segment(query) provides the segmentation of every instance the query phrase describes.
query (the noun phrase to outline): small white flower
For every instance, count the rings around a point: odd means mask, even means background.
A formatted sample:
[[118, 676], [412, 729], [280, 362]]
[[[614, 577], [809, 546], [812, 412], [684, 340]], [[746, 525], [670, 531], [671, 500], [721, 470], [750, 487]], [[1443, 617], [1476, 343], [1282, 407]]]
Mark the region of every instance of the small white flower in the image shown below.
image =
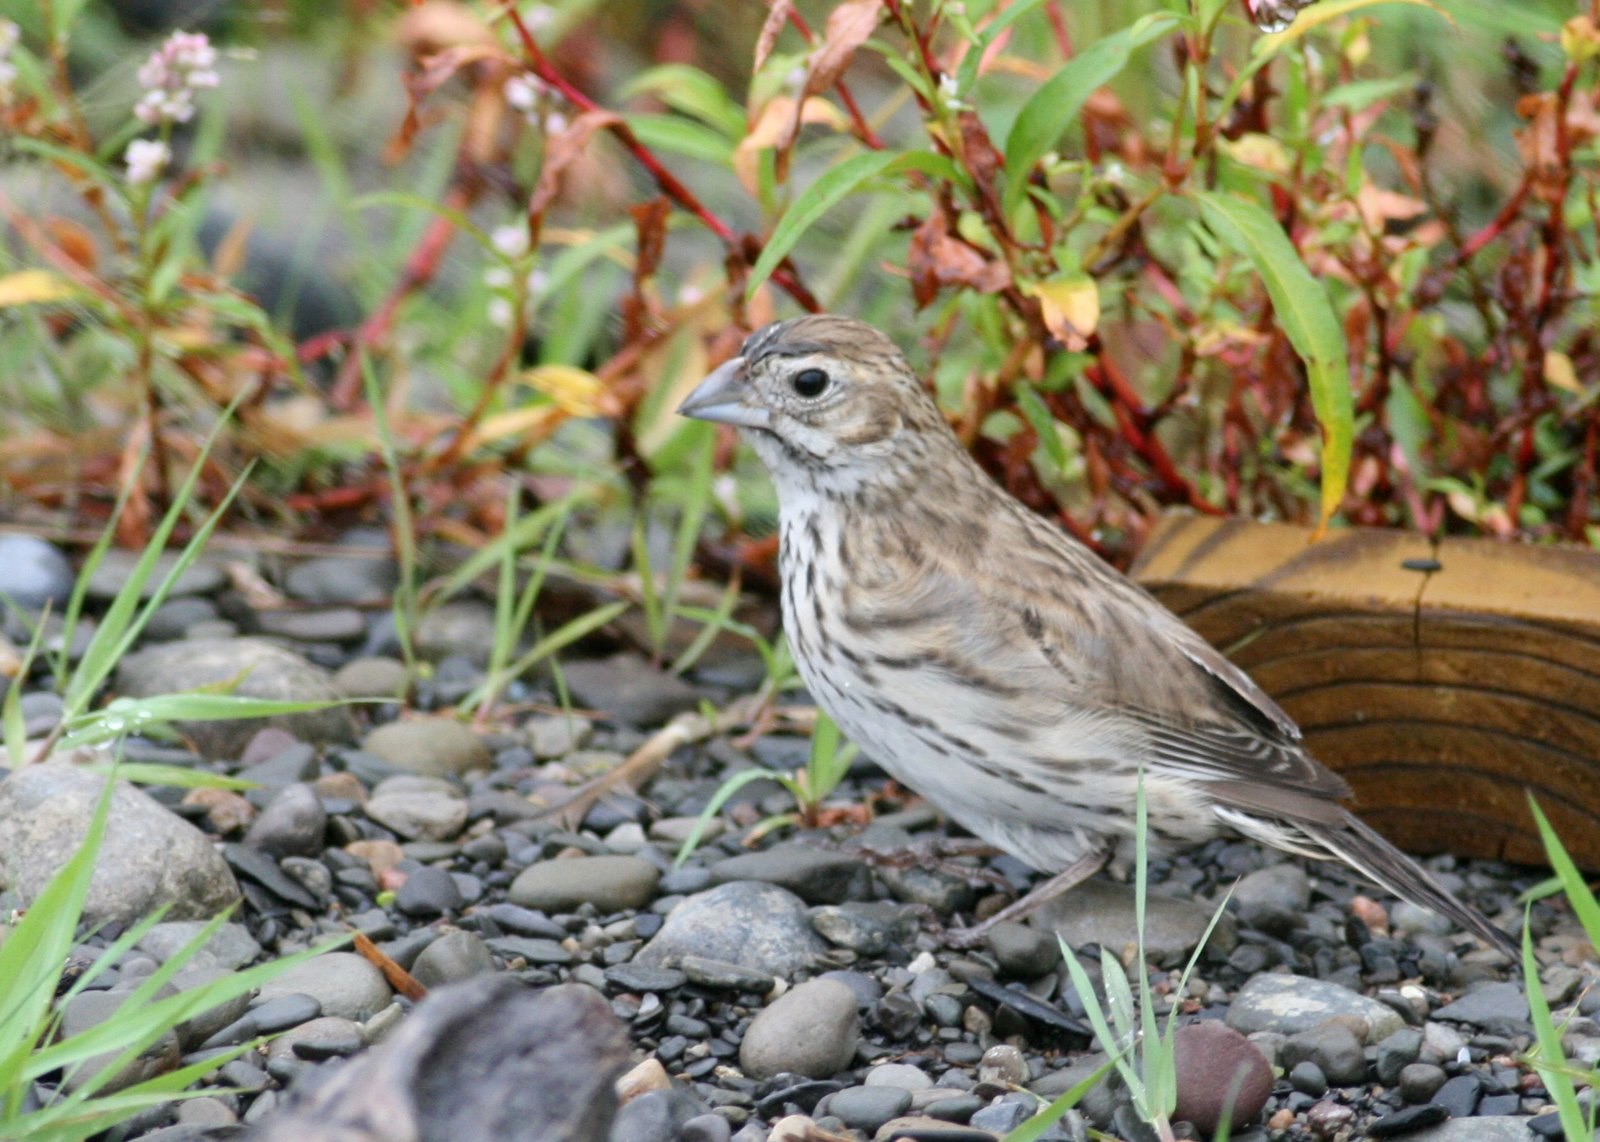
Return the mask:
[[506, 80], [503, 91], [506, 102], [512, 107], [524, 112], [532, 110], [536, 105], [541, 92], [542, 85], [535, 77], [525, 74], [518, 74]]
[[567, 117], [559, 112], [552, 111], [545, 116], [544, 126], [546, 135], [555, 135], [563, 133], [569, 125]]
[[510, 328], [513, 322], [514, 312], [512, 303], [508, 298], [498, 296], [490, 299], [487, 306], [487, 319], [493, 325], [499, 328], [506, 329]]
[[510, 270], [502, 266], [496, 266], [488, 269], [484, 272], [483, 279], [486, 285], [493, 289], [502, 290], [509, 289], [512, 283], [512, 275]]
[[172, 157], [168, 144], [159, 140], [134, 139], [127, 146], [124, 156], [129, 183], [136, 186], [152, 183], [160, 174]]
[[221, 80], [216, 70], [217, 52], [203, 33], [187, 33], [179, 31], [172, 34], [146, 61], [137, 72], [138, 81], [145, 91], [134, 110], [140, 120], [148, 124], [187, 122], [194, 114], [193, 92], [218, 87]]
[[523, 16], [524, 23], [530, 32], [537, 32], [548, 28], [553, 22], [556, 14], [555, 10], [546, 5], [540, 4], [530, 8]]
[[548, 288], [550, 279], [548, 274], [545, 270], [536, 268], [530, 271], [525, 280], [527, 289], [530, 295], [537, 295], [542, 293]]
[[704, 290], [692, 284], [685, 284], [678, 290], [678, 299], [680, 304], [686, 306], [693, 306], [704, 298]]
[[797, 92], [803, 88], [807, 75], [806, 69], [802, 67], [796, 67], [787, 74], [784, 81], [786, 87]]
[[490, 235], [491, 243], [498, 252], [508, 258], [518, 258], [527, 251], [528, 233], [526, 225], [505, 225], [494, 228]]

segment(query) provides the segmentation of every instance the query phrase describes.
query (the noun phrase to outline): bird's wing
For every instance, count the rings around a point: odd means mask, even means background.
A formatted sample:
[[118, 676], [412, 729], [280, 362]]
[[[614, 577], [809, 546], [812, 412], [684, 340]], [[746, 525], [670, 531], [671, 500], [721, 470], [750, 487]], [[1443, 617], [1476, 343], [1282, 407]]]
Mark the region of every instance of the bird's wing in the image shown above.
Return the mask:
[[1295, 723], [1248, 677], [1151, 596], [1031, 513], [1025, 513], [1027, 536], [990, 535], [993, 556], [976, 565], [969, 559], [940, 559], [928, 567], [910, 603], [924, 614], [948, 616], [944, 633], [960, 655], [1040, 702], [1061, 710], [1063, 726], [1081, 727], [1085, 714], [1105, 713], [1101, 720], [1118, 722], [1128, 747], [1148, 765], [1205, 783], [1213, 795], [1244, 810], [1320, 819], [1338, 808], [1328, 803], [1351, 795], [1346, 782], [1305, 752]]

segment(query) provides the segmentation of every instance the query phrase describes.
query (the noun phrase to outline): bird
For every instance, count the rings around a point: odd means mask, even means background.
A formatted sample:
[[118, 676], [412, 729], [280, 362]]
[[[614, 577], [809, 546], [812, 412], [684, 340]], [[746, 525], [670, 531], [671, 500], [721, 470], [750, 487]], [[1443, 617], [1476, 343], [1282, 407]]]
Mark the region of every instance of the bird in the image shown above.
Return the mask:
[[677, 411], [683, 416], [735, 426], [766, 467], [778, 496], [781, 615], [799, 675], [818, 705], [884, 770], [982, 841], [1051, 876], [1040, 887], [964, 935], [967, 945], [997, 920], [1019, 918], [1105, 867], [1129, 867], [1135, 852], [1137, 796], [1142, 785], [1149, 856], [1161, 858], [1221, 836], [1241, 836], [1299, 856], [1344, 862], [1374, 884], [1445, 917], [1515, 958], [1513, 939], [1349, 811], [1347, 782], [1311, 756], [1295, 723], [1255, 682], [1161, 603], [1056, 525], [1010, 496], [975, 462], [892, 338], [864, 322], [836, 314], [811, 314], [763, 326], [692, 390]]

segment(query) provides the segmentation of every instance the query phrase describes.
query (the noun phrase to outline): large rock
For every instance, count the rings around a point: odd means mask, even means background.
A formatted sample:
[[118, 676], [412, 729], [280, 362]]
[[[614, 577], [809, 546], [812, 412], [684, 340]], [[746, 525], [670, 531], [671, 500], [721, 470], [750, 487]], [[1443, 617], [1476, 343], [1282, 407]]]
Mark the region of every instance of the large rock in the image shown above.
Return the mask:
[[741, 1068], [752, 1077], [766, 1079], [785, 1072], [824, 1079], [846, 1068], [854, 1058], [859, 1034], [859, 1020], [855, 993], [841, 981], [824, 977], [807, 981], [782, 996], [755, 1016], [742, 1039], [739, 1055]]
[[267, 1118], [250, 1136], [253, 1142], [385, 1142], [395, 1139], [495, 1139], [507, 1142], [598, 1142], [607, 1138], [617, 1106], [615, 1083], [629, 1062], [628, 1034], [599, 993], [582, 985], [563, 985], [535, 993], [504, 976], [486, 976], [438, 989], [381, 1045], [314, 1087], [309, 1098]]
[[[259, 638], [188, 640], [152, 646], [126, 658], [117, 670], [116, 687], [121, 695], [137, 698], [182, 692], [239, 681], [230, 692], [243, 697], [306, 702], [340, 701], [343, 697], [328, 672], [287, 649]], [[306, 743], [347, 742], [355, 738], [355, 725], [348, 709], [343, 705], [267, 718], [179, 723], [179, 727], [208, 758], [237, 757], [263, 725], [279, 726]]]
[[1336, 1016], [1353, 1016], [1365, 1021], [1369, 1033], [1362, 1040], [1367, 1045], [1376, 1044], [1404, 1026], [1401, 1016], [1385, 1004], [1333, 983], [1291, 974], [1262, 974], [1249, 980], [1234, 999], [1226, 1018], [1227, 1024], [1242, 1033], [1269, 1031], [1290, 1035], [1312, 1030]]
[[[166, 905], [168, 920], [209, 919], [238, 901], [240, 892], [232, 873], [206, 835], [127, 782], [118, 782], [112, 799], [107, 828], [88, 893], [82, 921], [89, 926], [131, 923]], [[30, 902], [79, 849], [106, 779], [74, 764], [74, 758], [62, 757], [19, 769], [0, 785], [0, 885]]]

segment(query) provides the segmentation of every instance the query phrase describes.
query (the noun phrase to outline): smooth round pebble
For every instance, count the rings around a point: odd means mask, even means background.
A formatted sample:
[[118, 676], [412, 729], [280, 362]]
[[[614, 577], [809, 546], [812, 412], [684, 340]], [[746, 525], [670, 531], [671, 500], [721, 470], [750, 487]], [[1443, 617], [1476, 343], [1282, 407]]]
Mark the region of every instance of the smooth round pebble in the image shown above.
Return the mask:
[[1256, 1121], [1273, 1089], [1274, 1077], [1266, 1059], [1245, 1036], [1218, 1021], [1210, 1020], [1181, 1026], [1174, 1033], [1177, 1103], [1175, 1118], [1191, 1122], [1204, 1133], [1214, 1132], [1231, 1106], [1230, 1121], [1242, 1125]]
[[739, 1052], [740, 1067], [749, 1075], [766, 1079], [785, 1072], [825, 1079], [848, 1066], [854, 1056], [859, 1033], [856, 997], [849, 987], [835, 980], [815, 979], [796, 986], [757, 1014], [744, 1035]]
[[508, 897], [513, 904], [550, 913], [570, 912], [586, 903], [593, 904], [602, 914], [642, 908], [653, 897], [661, 872], [645, 860], [630, 855], [602, 855], [581, 858], [543, 860], [530, 865], [519, 874], [510, 886]]
[[323, 1015], [360, 1021], [368, 1018], [389, 1004], [392, 993], [380, 970], [361, 955], [347, 952], [329, 952], [294, 966], [281, 975], [262, 984], [257, 997], [258, 1005], [280, 996], [302, 993], [313, 997], [320, 1003]]
[[838, 1118], [848, 1127], [873, 1133], [888, 1121], [905, 1113], [911, 1107], [912, 1097], [910, 1091], [889, 1086], [857, 1086], [846, 1088], [829, 1096], [826, 1105], [827, 1112]]

